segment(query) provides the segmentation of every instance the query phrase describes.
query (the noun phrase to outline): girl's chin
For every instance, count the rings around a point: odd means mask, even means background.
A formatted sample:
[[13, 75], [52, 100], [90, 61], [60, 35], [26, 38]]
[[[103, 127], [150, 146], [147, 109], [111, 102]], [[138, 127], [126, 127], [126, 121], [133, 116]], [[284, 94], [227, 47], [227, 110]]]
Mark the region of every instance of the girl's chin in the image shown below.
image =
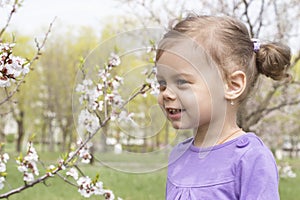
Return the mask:
[[170, 122], [172, 123], [172, 127], [175, 129], [181, 130], [182, 129], [190, 129], [193, 127], [187, 126], [179, 122]]

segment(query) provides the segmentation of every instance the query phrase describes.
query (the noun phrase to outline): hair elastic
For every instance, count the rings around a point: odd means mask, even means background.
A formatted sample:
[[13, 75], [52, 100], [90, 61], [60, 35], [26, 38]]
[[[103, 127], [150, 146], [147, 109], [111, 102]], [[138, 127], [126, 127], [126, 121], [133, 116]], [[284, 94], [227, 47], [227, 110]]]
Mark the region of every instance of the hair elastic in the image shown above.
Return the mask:
[[253, 48], [254, 52], [258, 52], [260, 49], [260, 43], [259, 39], [253, 38], [251, 40], [253, 44]]

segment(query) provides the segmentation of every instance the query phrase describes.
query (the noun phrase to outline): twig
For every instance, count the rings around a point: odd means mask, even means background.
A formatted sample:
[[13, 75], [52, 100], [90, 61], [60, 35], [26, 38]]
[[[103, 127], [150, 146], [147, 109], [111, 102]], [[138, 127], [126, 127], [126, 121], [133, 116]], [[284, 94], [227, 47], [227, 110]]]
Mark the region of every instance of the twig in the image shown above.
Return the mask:
[[1, 38], [3, 34], [8, 27], [12, 18], [13, 14], [16, 12], [16, 8], [18, 3], [18, 0], [15, 0], [15, 1], [11, 10], [9, 16], [5, 25], [1, 30], [0, 33], [0, 38]]
[[[24, 190], [30, 187], [32, 187], [38, 183], [45, 181], [49, 176], [50, 178], [49, 174], [46, 174], [41, 177], [30, 183], [28, 183], [18, 188], [11, 190], [8, 192], [0, 195], [0, 199], [7, 198], [12, 195], [18, 193], [19, 193]], [[56, 174], [58, 172], [56, 171], [57, 172], [52, 172], [52, 174]]]
[[265, 2], [266, 1], [262, 0], [260, 9], [259, 16], [258, 15], [257, 20], [254, 24], [258, 23], [258, 26], [255, 37], [256, 37], [258, 38], [260, 31], [263, 25], [263, 20], [264, 6]]
[[266, 109], [264, 112], [263, 116], [266, 115], [275, 110], [277, 110], [286, 106], [291, 106], [296, 105], [300, 103], [300, 100], [296, 100], [292, 102], [283, 102], [278, 105], [271, 108]]
[[41, 50], [43, 49], [45, 45], [49, 35], [52, 29], [54, 23], [56, 19], [56, 17], [55, 17], [50, 24], [48, 30], [45, 35], [42, 41], [41, 46], [35, 37], [36, 48], [37, 46], [37, 51], [35, 55], [31, 60], [29, 64], [30, 65], [32, 65], [33, 62], [38, 59], [41, 54]]
[[69, 184], [73, 186], [77, 187], [79, 186], [70, 181], [65, 177], [60, 174], [61, 173], [57, 173], [58, 177], [59, 177], [64, 181]]
[[73, 166], [79, 171], [79, 172], [82, 176], [86, 176], [85, 175], [81, 169], [76, 165]]
[[244, 6], [245, 4], [245, 9], [243, 15], [245, 15], [247, 20], [247, 23], [249, 26], [251, 37], [253, 37], [254, 33], [253, 26], [250, 19], [248, 12], [249, 6], [251, 2], [251, 0], [248, 4], [247, 0], [243, 0]]
[[148, 84], [143, 84], [139, 91], [138, 91], [130, 97], [129, 97], [127, 101], [125, 101], [125, 103], [120, 107], [122, 108], [126, 105], [137, 96], [140, 94], [144, 94], [145, 93], [151, 89]]
[[276, 84], [274, 84], [273, 87], [273, 89], [269, 91], [265, 98], [263, 100], [260, 104], [256, 110], [249, 114], [250, 115], [246, 117], [246, 119], [248, 122], [252, 120], [251, 119], [255, 117], [256, 118], [254, 119], [259, 118], [258, 115], [260, 116], [262, 113], [266, 108], [269, 104], [271, 100], [276, 92], [280, 87], [282, 85]]

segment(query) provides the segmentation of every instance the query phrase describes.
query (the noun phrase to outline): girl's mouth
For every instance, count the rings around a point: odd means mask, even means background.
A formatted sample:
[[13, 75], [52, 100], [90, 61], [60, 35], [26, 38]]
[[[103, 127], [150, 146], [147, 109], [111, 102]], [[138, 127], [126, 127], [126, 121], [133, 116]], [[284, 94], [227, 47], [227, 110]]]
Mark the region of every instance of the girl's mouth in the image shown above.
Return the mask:
[[166, 110], [168, 114], [176, 114], [182, 112], [182, 109], [181, 109], [167, 108]]
[[182, 112], [183, 112], [186, 110], [184, 109], [168, 108], [166, 108], [167, 116], [170, 120], [180, 120], [182, 116]]

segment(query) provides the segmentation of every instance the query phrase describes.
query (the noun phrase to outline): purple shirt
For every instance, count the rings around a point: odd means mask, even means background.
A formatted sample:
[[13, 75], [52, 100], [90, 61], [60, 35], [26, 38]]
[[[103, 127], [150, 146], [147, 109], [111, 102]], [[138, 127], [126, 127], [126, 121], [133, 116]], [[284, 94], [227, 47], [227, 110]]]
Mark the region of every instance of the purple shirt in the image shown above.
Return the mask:
[[193, 137], [177, 145], [172, 151], [169, 161], [166, 192], [166, 199], [169, 200], [256, 200], [280, 200], [278, 190], [278, 173], [276, 163], [271, 152], [255, 134], [248, 133], [244, 135], [220, 145], [209, 148], [198, 148], [193, 145]]

